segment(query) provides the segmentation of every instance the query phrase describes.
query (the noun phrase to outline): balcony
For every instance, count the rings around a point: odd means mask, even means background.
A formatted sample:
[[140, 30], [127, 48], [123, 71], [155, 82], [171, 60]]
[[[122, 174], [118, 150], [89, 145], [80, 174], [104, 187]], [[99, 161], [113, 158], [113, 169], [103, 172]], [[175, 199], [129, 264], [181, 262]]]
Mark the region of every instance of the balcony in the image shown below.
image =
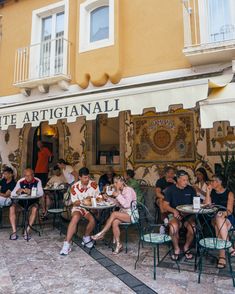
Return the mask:
[[192, 65], [200, 65], [227, 62], [231, 62], [235, 56], [235, 14], [232, 12], [235, 11], [235, 1], [225, 0], [217, 0], [213, 1], [209, 0], [182, 0], [183, 4], [184, 37], [184, 46], [183, 53], [189, 60]]
[[14, 80], [13, 85], [23, 90], [29, 90], [38, 87], [41, 92], [48, 92], [49, 86], [56, 83], [60, 85], [66, 89], [66, 84], [70, 79], [70, 71], [69, 67], [70, 61], [70, 42], [65, 39], [61, 37], [53, 40], [48, 40], [41, 43], [22, 48], [17, 49], [15, 60]]

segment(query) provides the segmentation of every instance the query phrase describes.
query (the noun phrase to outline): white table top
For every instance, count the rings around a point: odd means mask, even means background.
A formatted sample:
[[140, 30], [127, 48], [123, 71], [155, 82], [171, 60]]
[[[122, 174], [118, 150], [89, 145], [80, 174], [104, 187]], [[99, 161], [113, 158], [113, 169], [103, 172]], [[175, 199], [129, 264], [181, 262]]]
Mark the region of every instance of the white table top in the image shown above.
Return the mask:
[[31, 200], [40, 198], [44, 195], [41, 196], [37, 196], [39, 195], [36, 196], [33, 196], [26, 194], [20, 194], [22, 195], [13, 196], [9, 197], [12, 199], [19, 200]]
[[61, 188], [63, 187], [56, 187], [58, 188], [50, 187], [44, 187], [43, 190], [48, 191], [60, 191], [66, 189], [65, 187]]
[[116, 204], [111, 202], [106, 202], [109, 204], [104, 205], [103, 203], [102, 205], [98, 203], [97, 202], [97, 206], [89, 206], [81, 204], [80, 203], [80, 207], [90, 210], [89, 209], [99, 210], [113, 208], [117, 205]]
[[190, 205], [180, 205], [176, 207], [177, 210], [183, 213], [188, 214], [205, 214], [212, 213], [218, 210], [217, 209], [216, 207], [207, 208], [204, 208], [202, 204], [200, 209], [194, 209], [192, 204], [188, 204]]

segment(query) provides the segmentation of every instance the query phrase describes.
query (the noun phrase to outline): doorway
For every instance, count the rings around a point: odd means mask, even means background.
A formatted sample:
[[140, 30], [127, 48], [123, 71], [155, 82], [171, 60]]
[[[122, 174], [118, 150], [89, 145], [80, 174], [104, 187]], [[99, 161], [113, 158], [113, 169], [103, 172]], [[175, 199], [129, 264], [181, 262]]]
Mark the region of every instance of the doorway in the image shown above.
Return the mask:
[[49, 169], [52, 167], [57, 164], [59, 157], [59, 141], [58, 128], [55, 126], [50, 125], [46, 122], [42, 122], [34, 131], [33, 139], [32, 154], [32, 163], [31, 165], [34, 170], [37, 162], [37, 156], [38, 152], [37, 141], [42, 141], [47, 148], [52, 152], [53, 156], [51, 161], [49, 164]]

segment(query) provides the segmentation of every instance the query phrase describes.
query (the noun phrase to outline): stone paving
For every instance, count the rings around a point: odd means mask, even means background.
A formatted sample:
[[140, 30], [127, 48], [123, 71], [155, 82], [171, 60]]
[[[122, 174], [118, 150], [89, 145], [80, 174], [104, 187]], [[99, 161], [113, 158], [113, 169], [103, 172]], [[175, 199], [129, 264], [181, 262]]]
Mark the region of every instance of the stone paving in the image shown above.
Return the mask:
[[[125, 283], [125, 275], [129, 280], [129, 274], [124, 271], [127, 271], [152, 289], [152, 293], [167, 294], [201, 293], [206, 291], [207, 294], [222, 293], [230, 294], [235, 293], [235, 288], [233, 288], [231, 278], [214, 275], [203, 274], [201, 284], [197, 284], [197, 274], [193, 270], [189, 271], [183, 270], [179, 273], [176, 269], [160, 267], [157, 268], [157, 278], [155, 282], [153, 279], [153, 270], [152, 266], [153, 262], [151, 248], [145, 247], [141, 250], [141, 257], [136, 270], [134, 270], [134, 264], [137, 252], [136, 236], [135, 232], [131, 232], [128, 253], [123, 252], [116, 256], [112, 255], [112, 251], [101, 241], [97, 242], [95, 253], [90, 256], [81, 248], [74, 243], [73, 250], [68, 257], [59, 256], [59, 252], [63, 241], [63, 236], [60, 236], [58, 230], [52, 230], [51, 226], [46, 226], [41, 237], [34, 234], [32, 239], [28, 243], [21, 238], [16, 241], [9, 241], [9, 229], [0, 229], [0, 293], [6, 294], [17, 293], [64, 293], [68, 294], [79, 293], [142, 293], [147, 294], [146, 289], [139, 285], [134, 292]], [[115, 267], [112, 262], [119, 265], [124, 270], [118, 278], [110, 272], [111, 267], [115, 274]], [[99, 253], [99, 251], [109, 258], [96, 261], [93, 257]], [[119, 279], [121, 276], [123, 281]]]

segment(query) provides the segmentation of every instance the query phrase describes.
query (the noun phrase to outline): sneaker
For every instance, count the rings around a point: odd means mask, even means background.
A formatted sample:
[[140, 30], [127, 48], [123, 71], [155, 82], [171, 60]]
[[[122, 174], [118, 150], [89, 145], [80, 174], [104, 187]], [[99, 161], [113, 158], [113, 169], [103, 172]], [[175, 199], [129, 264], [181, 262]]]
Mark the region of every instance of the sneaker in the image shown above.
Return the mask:
[[90, 249], [94, 246], [94, 242], [91, 238], [90, 236], [84, 236], [83, 238], [82, 245]]
[[61, 251], [60, 250], [60, 255], [68, 255], [69, 253], [69, 251], [70, 253], [72, 249], [71, 248], [71, 244], [69, 242], [65, 241], [63, 245], [63, 247]]

